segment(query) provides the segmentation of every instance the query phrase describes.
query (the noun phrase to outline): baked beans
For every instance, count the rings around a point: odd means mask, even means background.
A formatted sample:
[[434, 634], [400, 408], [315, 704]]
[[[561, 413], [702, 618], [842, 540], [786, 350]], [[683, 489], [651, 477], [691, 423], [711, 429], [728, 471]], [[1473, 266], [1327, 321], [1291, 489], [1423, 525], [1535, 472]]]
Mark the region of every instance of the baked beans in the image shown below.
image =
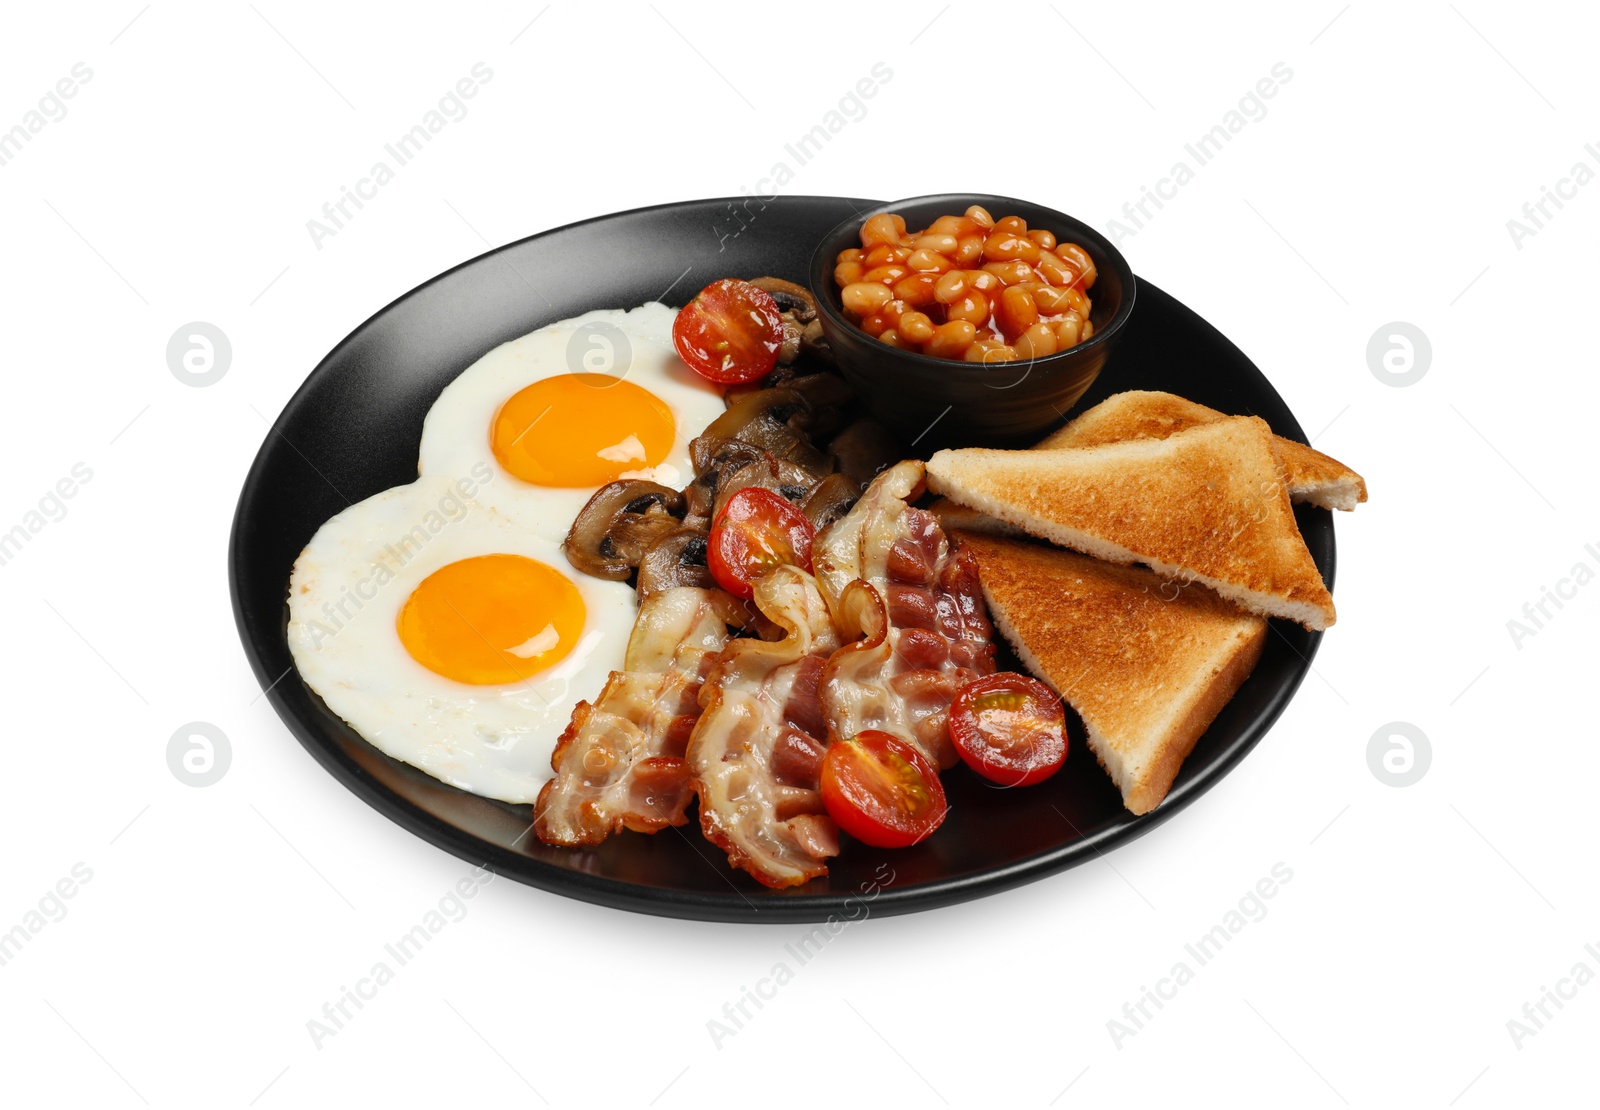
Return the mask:
[[981, 206], [971, 206], [962, 216], [943, 215], [922, 231], [909, 232], [902, 217], [888, 212], [870, 217], [861, 228], [861, 246], [839, 252], [834, 272], [846, 314], [860, 328], [888, 345], [943, 358], [985, 363], [1042, 357], [1068, 348], [1093, 336], [1089, 291], [1097, 276], [1092, 259], [1077, 243], [1061, 242], [1047, 229], [1030, 229], [1020, 216], [995, 219]]

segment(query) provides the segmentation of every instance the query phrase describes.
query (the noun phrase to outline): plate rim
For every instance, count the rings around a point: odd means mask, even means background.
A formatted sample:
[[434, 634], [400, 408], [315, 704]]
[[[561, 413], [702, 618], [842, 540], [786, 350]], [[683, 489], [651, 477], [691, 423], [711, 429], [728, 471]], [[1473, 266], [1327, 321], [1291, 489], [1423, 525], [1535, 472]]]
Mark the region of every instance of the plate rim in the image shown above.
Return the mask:
[[[355, 326], [316, 363], [273, 421], [251, 461], [232, 514], [227, 549], [229, 593], [237, 631], [250, 667], [280, 722], [326, 771], [363, 801], [408, 832], [454, 856], [543, 891], [589, 903], [651, 916], [719, 922], [766, 924], [821, 922], [843, 916], [853, 921], [860, 917], [842, 913], [852, 902], [869, 904], [868, 916], [887, 916], [933, 909], [1008, 890], [1054, 875], [1145, 835], [1166, 823], [1234, 770], [1273, 727], [1303, 684], [1324, 634], [1309, 632], [1308, 648], [1267, 707], [1227, 751], [1193, 777], [1174, 786], [1160, 806], [1145, 815], [1120, 814], [1118, 824], [1035, 855], [966, 874], [906, 885], [880, 887], [869, 899], [858, 893], [753, 892], [757, 899], [651, 886], [551, 865], [480, 838], [434, 815], [391, 790], [301, 721], [279, 688], [289, 672], [272, 675], [258, 643], [241, 585], [247, 511], [265, 482], [265, 461], [275, 436], [292, 445], [284, 431], [321, 378], [331, 373], [346, 348], [388, 312], [462, 270], [530, 242], [608, 220], [694, 206], [742, 203], [744, 196], [681, 200], [599, 214], [534, 233], [468, 258], [394, 297]], [[1172, 301], [1239, 354], [1264, 387], [1279, 399], [1292, 427], [1274, 430], [1304, 440], [1304, 430], [1270, 380], [1236, 344], [1188, 306], [1136, 273], [1137, 286]], [[838, 196], [805, 194], [775, 198], [767, 203], [843, 202], [874, 207], [885, 202]], [[1331, 593], [1336, 576], [1337, 548], [1330, 511], [1325, 581]]]

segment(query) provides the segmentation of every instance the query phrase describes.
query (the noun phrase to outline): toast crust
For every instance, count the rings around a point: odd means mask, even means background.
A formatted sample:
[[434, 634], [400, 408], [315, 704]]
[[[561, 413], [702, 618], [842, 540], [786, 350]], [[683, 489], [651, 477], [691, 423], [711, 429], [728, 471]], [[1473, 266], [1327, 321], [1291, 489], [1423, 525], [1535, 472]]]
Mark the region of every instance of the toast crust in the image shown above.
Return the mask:
[[[1195, 426], [1228, 418], [1227, 414], [1170, 393], [1147, 391], [1128, 391], [1113, 396], [1086, 411], [1036, 445], [1035, 450], [1093, 446], [1139, 438], [1163, 439]], [[1353, 510], [1358, 503], [1368, 500], [1365, 479], [1344, 464], [1306, 445], [1275, 435], [1272, 444], [1283, 466], [1291, 498], [1326, 508]]]
[[1200, 582], [1252, 612], [1295, 620], [1315, 630], [1325, 629], [1337, 619], [1333, 601], [1298, 531], [1268, 426], [1257, 417], [1227, 417], [1158, 439], [1134, 439], [1094, 447], [1014, 451], [973, 448], [939, 451], [926, 464], [931, 490], [1053, 542], [1116, 563], [1143, 562], [1165, 577]]
[[955, 533], [974, 553], [991, 618], [1031, 672], [1054, 688], [1083, 718], [1090, 748], [1121, 791], [1126, 808], [1137, 815], [1148, 812], [1162, 801], [1196, 743], [1254, 668], [1266, 642], [1267, 620], [1244, 612], [1203, 587], [1178, 585], [1142, 568], [1115, 565], [1029, 541], [958, 529]]

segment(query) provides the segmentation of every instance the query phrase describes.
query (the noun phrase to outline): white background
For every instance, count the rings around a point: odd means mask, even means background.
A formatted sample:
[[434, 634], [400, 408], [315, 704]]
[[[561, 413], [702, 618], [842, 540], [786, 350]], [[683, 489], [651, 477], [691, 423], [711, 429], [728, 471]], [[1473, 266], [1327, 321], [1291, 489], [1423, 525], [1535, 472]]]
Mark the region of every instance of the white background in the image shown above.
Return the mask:
[[[79, 61], [94, 76], [0, 173], [6, 385], [0, 531], [18, 522], [79, 461], [94, 476], [0, 573], [8, 648], [0, 931], [18, 923], [80, 861], [93, 877], [0, 973], [0, 1079], [7, 1103], [183, 1106], [385, 1104], [720, 1105], [734, 1104], [1169, 1105], [1207, 1091], [1238, 1105], [1490, 1106], [1565, 1100], [1591, 1083], [1600, 987], [1589, 983], [1519, 1046], [1506, 1025], [1600, 943], [1595, 861], [1594, 584], [1517, 645], [1506, 624], [1600, 545], [1594, 492], [1594, 263], [1600, 184], [1586, 185], [1519, 247], [1506, 224], [1582, 160], [1599, 170], [1592, 15], [1536, 5], [1017, 5], [888, 6], [461, 4], [408, 8], [126, 2], [7, 10], [0, 129], [16, 124]], [[1138, 271], [1212, 320], [1265, 370], [1319, 446], [1365, 473], [1372, 501], [1339, 520], [1338, 621], [1289, 711], [1237, 771], [1173, 822], [1110, 857], [1014, 892], [938, 912], [853, 925], [720, 1046], [706, 1027], [805, 930], [665, 921], [594, 908], [499, 879], [335, 1036], [315, 1047], [306, 1026], [470, 870], [374, 813], [315, 765], [260, 698], [231, 621], [223, 554], [237, 490], [272, 418], [318, 360], [359, 321], [417, 283], [492, 246], [608, 210], [746, 191], [878, 61], [894, 76], [784, 192], [893, 198], [963, 188], [1033, 198], [1105, 226], [1281, 61], [1293, 79], [1123, 247]], [[460, 118], [319, 251], [305, 226], [478, 61], [494, 74]], [[1107, 1026], [1280, 861], [1293, 880], [1137, 1034], [1116, 1043]], [[216, 323], [233, 342], [231, 369], [209, 389], [179, 383], [165, 363], [168, 337], [194, 320]], [[179, 783], [164, 757], [173, 730], [199, 719], [231, 740], [231, 770], [204, 790]], [[1396, 389], [1368, 369], [1367, 341], [1392, 320], [1420, 326], [1434, 352], [1422, 381]], [[1420, 783], [1397, 789], [1368, 769], [1369, 738], [1393, 720], [1422, 729], [1433, 757]]]

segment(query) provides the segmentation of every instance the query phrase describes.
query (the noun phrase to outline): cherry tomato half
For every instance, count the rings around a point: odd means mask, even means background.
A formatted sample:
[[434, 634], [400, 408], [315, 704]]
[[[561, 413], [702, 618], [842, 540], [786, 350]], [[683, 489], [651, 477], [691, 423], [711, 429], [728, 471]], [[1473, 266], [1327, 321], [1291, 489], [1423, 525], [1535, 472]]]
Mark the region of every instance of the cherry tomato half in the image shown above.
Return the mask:
[[707, 285], [678, 313], [673, 326], [673, 343], [681, 359], [700, 376], [721, 384], [740, 384], [754, 381], [772, 372], [784, 336], [779, 306], [767, 292], [745, 281], [724, 278]]
[[868, 845], [885, 848], [906, 847], [921, 841], [937, 829], [947, 814], [946, 798], [936, 770], [914, 746], [884, 731], [865, 730], [846, 740], [835, 741], [826, 751], [821, 770], [821, 792], [826, 811], [844, 832]]
[[754, 581], [774, 568], [788, 564], [811, 572], [811, 550], [815, 529], [801, 510], [774, 491], [759, 487], [748, 487], [733, 494], [715, 520], [708, 536], [707, 563], [714, 578], [723, 589], [741, 598], [752, 598]]
[[1063, 764], [1066, 754], [1065, 714], [1060, 698], [1046, 685], [1030, 677], [1012, 672], [1000, 672], [973, 680], [960, 689], [953, 700], [949, 717], [950, 735], [963, 761], [981, 776], [1009, 787], [1031, 785], [1052, 776]]

